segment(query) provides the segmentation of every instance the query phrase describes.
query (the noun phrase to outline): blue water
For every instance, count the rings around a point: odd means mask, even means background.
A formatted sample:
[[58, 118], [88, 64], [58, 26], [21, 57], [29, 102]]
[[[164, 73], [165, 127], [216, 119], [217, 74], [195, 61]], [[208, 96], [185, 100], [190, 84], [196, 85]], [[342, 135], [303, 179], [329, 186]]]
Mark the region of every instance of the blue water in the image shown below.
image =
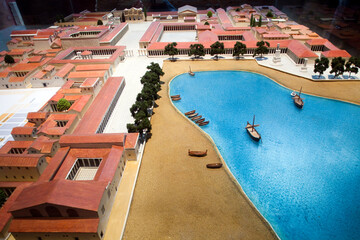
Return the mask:
[[[212, 137], [226, 163], [250, 199], [272, 226], [281, 239], [360, 239], [360, 106], [303, 94], [305, 106], [302, 110], [295, 107], [290, 95], [292, 91], [280, 86], [264, 76], [248, 72], [232, 71], [219, 71], [215, 72], [197, 72], [195, 78], [185, 74], [177, 76], [170, 84], [170, 95], [180, 94], [182, 99], [174, 104], [182, 113], [195, 109], [211, 123], [201, 128]], [[262, 142], [254, 142], [245, 131], [246, 121], [251, 122], [255, 113], [256, 123], [261, 124], [257, 129], [262, 136]]]

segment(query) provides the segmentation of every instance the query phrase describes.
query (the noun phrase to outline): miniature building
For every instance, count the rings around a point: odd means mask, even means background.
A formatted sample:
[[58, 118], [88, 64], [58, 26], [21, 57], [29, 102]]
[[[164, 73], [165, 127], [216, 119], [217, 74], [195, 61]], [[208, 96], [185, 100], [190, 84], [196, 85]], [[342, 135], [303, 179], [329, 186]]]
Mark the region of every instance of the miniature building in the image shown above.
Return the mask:
[[144, 19], [144, 14], [142, 10], [142, 8], [137, 8], [133, 7], [130, 9], [125, 8], [123, 11], [125, 17], [125, 21], [139, 21]]
[[13, 218], [9, 230], [16, 239], [101, 239], [104, 235], [112, 206], [126, 162], [124, 147], [127, 136], [123, 134], [89, 134], [87, 135], [71, 135], [63, 136], [60, 141], [60, 149], [51, 162], [49, 166], [37, 182], [24, 188], [12, 205], [9, 210]]
[[197, 15], [197, 8], [189, 5], [185, 5], [185, 6], [179, 8], [178, 11], [179, 20], [186, 20], [186, 18], [196, 19]]

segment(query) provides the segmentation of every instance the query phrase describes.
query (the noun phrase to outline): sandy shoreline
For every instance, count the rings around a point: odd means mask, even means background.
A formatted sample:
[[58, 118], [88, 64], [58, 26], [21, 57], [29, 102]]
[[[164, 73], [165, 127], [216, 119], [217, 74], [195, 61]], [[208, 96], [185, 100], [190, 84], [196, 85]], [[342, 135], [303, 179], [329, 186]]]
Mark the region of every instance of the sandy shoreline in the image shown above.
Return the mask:
[[[161, 98], [156, 103], [160, 106], [156, 109], [151, 121], [153, 127], [151, 139], [147, 143], [124, 235], [124, 239], [277, 239], [271, 228], [252, 205], [242, 191], [227, 172], [226, 168], [211, 170], [205, 168], [206, 163], [221, 161], [216, 148], [206, 135], [179, 113], [171, 103], [168, 94], [168, 83], [176, 76], [188, 71], [190, 64], [193, 71], [226, 70], [242, 70], [256, 72], [267, 76], [284, 86], [293, 89], [298, 89], [302, 86], [305, 93], [342, 100], [354, 103], [360, 104], [360, 82], [315, 82], [260, 66], [253, 60], [238, 61], [232, 60], [206, 60], [202, 61], [190, 61], [164, 62], [163, 69], [165, 73], [161, 80], [165, 82], [160, 93]], [[192, 158], [186, 155], [189, 148], [196, 150], [203, 150], [208, 149], [208, 156], [204, 158]]]

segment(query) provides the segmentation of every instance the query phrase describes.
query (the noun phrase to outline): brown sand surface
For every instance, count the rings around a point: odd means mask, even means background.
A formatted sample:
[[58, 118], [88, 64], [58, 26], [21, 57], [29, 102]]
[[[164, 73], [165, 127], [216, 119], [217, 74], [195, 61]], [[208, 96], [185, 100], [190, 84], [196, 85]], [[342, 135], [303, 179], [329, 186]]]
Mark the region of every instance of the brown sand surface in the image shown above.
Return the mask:
[[[263, 74], [292, 89], [299, 89], [302, 85], [303, 91], [307, 93], [330, 97], [360, 104], [360, 82], [344, 82], [318, 83], [257, 65], [256, 61], [248, 60], [239, 61], [231, 60], [203, 60], [201, 61], [190, 61], [164, 62], [163, 69], [165, 73], [161, 80], [165, 82], [159, 94], [161, 98], [157, 101], [158, 107], [154, 109], [154, 114], [151, 121], [152, 125], [152, 135], [146, 146], [123, 239], [267, 239], [276, 239], [277, 237], [267, 223], [248, 200], [238, 185], [227, 172], [227, 168], [215, 169], [207, 169], [205, 164], [223, 161], [211, 141], [195, 126], [178, 112], [171, 103], [168, 94], [168, 84], [171, 79], [180, 74], [188, 71], [190, 64], [193, 71], [220, 70], [247, 70]], [[190, 157], [187, 153], [188, 149], [197, 150], [208, 150], [208, 155], [203, 158]]]

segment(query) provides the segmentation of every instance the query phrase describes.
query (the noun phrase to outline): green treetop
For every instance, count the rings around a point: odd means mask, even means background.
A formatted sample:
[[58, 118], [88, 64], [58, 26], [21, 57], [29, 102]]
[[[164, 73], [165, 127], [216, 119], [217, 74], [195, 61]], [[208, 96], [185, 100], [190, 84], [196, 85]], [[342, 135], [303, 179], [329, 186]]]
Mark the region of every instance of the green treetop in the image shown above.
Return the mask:
[[201, 44], [191, 44], [190, 46], [190, 50], [188, 55], [190, 56], [194, 55], [195, 58], [199, 58], [201, 56], [205, 56], [205, 50], [203, 45]]
[[267, 54], [269, 51], [268, 47], [270, 47], [270, 44], [266, 41], [261, 41], [257, 42], [256, 46], [258, 46], [258, 48], [256, 48], [254, 53], [253, 56], [253, 57], [259, 54], [260, 54], [261, 59], [263, 56], [263, 54]]
[[100, 18], [97, 22], [97, 25], [103, 25], [102, 19], [101, 21]]
[[69, 109], [71, 105], [69, 101], [63, 98], [61, 98], [57, 103], [57, 107], [58, 111], [65, 111]]
[[233, 56], [237, 56], [235, 57], [239, 58], [240, 54], [243, 55], [247, 52], [246, 47], [246, 45], [242, 43], [237, 41], [234, 46], [233, 55]]
[[215, 55], [215, 58], [218, 59], [218, 54], [220, 54], [225, 53], [224, 46], [224, 44], [219, 42], [220, 41], [217, 41], [209, 47], [212, 49], [210, 49], [210, 53], [212, 56]]
[[207, 14], [208, 18], [211, 18], [213, 15], [212, 11], [208, 11]]
[[317, 73], [318, 71], [319, 75], [319, 79], [320, 77], [326, 70], [329, 66], [329, 60], [325, 57], [321, 57], [321, 59], [316, 59], [315, 61], [314, 68], [314, 72]]
[[267, 18], [273, 18], [274, 16], [270, 10], [269, 10], [267, 14], [266, 15]]
[[174, 43], [170, 43], [166, 46], [165, 47], [164, 54], [166, 54], [170, 56], [171, 56], [172, 60], [174, 60], [174, 55], [177, 55], [178, 53], [178, 49], [176, 48], [177, 44], [176, 42], [172, 42]]
[[331, 62], [331, 68], [332, 68], [330, 72], [331, 73], [335, 73], [335, 77], [336, 77], [343, 74], [345, 69], [344, 68], [345, 63], [345, 59], [344, 59], [341, 57], [335, 57], [337, 58], [333, 58], [333, 60]]
[[10, 64], [16, 63], [15, 62], [15, 61], [13, 57], [7, 54], [6, 54], [4, 58], [5, 63]]

